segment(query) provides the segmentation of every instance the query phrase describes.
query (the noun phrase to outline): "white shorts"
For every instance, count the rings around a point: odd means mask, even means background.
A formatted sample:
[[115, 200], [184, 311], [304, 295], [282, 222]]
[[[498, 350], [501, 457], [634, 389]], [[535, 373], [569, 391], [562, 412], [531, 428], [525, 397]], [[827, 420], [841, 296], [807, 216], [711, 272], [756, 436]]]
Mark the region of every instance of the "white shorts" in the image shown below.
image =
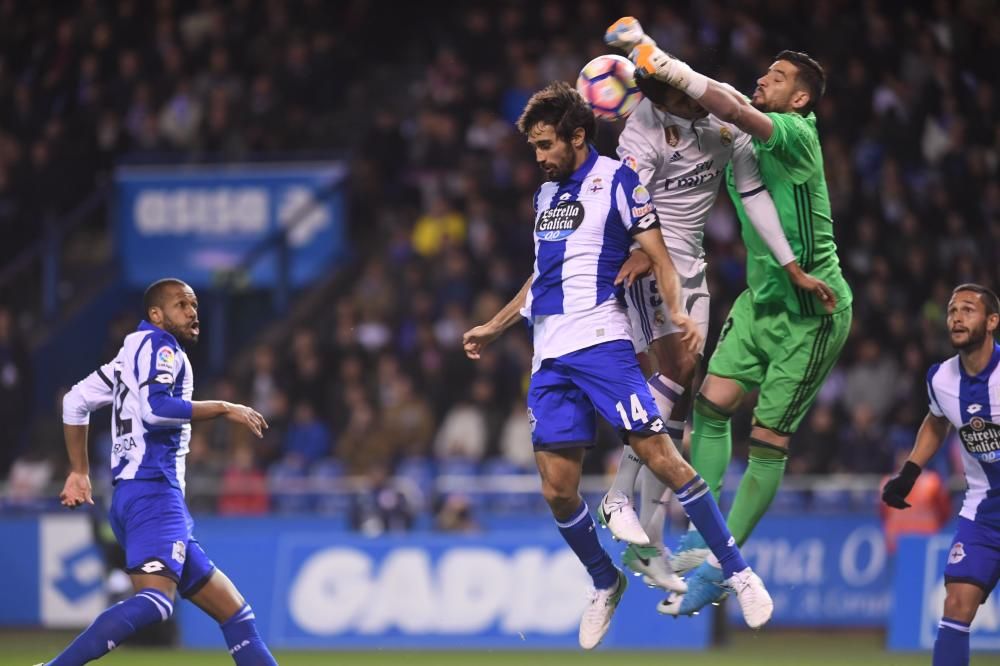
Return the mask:
[[[645, 352], [653, 340], [681, 331], [670, 321], [669, 310], [657, 290], [655, 276], [649, 275], [635, 282], [628, 290], [626, 296], [632, 331], [632, 340], [636, 353]], [[700, 262], [699, 271], [689, 277], [680, 274], [681, 290], [681, 301], [690, 317], [696, 322], [701, 338], [701, 344], [698, 350], [699, 355], [703, 353], [709, 324], [709, 310], [710, 300], [704, 262]]]

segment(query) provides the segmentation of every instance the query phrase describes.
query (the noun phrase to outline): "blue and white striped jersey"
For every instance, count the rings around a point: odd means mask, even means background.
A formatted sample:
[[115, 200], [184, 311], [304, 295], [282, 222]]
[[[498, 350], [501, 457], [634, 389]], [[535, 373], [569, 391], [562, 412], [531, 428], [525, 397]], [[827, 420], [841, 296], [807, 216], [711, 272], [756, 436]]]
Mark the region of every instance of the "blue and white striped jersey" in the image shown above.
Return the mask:
[[1000, 494], [1000, 366], [1000, 345], [995, 345], [989, 364], [980, 374], [972, 376], [966, 373], [957, 355], [930, 368], [927, 375], [930, 412], [936, 416], [946, 418], [957, 431], [962, 448], [962, 455], [968, 489], [960, 514], [964, 518], [975, 521], [980, 504], [987, 496], [994, 497]]
[[544, 183], [534, 196], [535, 219], [534, 230], [535, 261], [531, 287], [522, 314], [531, 319], [535, 329], [535, 359], [552, 358], [602, 342], [629, 338], [630, 325], [624, 305], [623, 288], [614, 286], [614, 279], [628, 255], [633, 235], [660, 225], [648, 190], [641, 184], [635, 171], [616, 160], [600, 156], [591, 146], [588, 159], [564, 181]]
[[72, 425], [88, 424], [90, 412], [112, 404], [112, 430], [113, 444], [111, 462], [114, 482], [131, 479], [164, 480], [174, 487], [184, 490], [185, 463], [191, 431], [193, 371], [186, 354], [173, 335], [143, 320], [136, 331], [127, 336], [121, 349], [113, 361], [104, 365], [72, 388], [63, 400], [63, 422]]

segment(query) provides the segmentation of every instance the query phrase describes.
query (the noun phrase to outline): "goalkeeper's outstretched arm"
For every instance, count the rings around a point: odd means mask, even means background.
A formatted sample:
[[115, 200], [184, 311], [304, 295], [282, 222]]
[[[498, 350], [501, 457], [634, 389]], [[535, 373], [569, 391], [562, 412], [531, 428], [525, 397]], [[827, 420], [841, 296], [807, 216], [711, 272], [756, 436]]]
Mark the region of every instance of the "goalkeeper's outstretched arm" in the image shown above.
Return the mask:
[[768, 116], [751, 105], [744, 96], [727, 84], [721, 83], [693, 70], [687, 63], [671, 56], [659, 48], [651, 38], [645, 34], [637, 20], [631, 17], [623, 17], [610, 26], [604, 35], [606, 43], [632, 53], [628, 56], [636, 65], [638, 75], [655, 77], [681, 90], [698, 101], [707, 110], [721, 120], [735, 125], [752, 136], [766, 141], [771, 137], [774, 125]]

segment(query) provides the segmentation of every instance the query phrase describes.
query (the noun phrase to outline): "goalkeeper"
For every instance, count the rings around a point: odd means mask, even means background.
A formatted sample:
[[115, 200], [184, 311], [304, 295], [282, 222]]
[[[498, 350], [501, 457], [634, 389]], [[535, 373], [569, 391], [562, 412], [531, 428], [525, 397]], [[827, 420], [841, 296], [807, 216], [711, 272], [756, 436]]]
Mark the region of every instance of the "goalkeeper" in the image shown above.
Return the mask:
[[[723, 121], [730, 122], [751, 135], [762, 179], [777, 208], [781, 224], [802, 269], [825, 282], [835, 293], [836, 305], [830, 312], [819, 298], [794, 286], [749, 221], [734, 183], [731, 167], [727, 167], [727, 186], [741, 223], [741, 231], [747, 250], [747, 288], [735, 301], [723, 327], [694, 408], [691, 461], [717, 497], [732, 453], [730, 418], [748, 391], [760, 389], [753, 417], [748, 466], [737, 491], [727, 523], [738, 544], [744, 543], [774, 498], [785, 470], [790, 436], [796, 430], [842, 350], [850, 329], [852, 294], [840, 270], [814, 110], [824, 91], [825, 74], [820, 64], [802, 52], [782, 51], [759, 81], [750, 101], [729, 86], [710, 79], [656, 47], [635, 19], [627, 16], [611, 26], [604, 37], [608, 44], [630, 51], [639, 75], [652, 76], [682, 90]], [[678, 573], [694, 568], [686, 595], [672, 595], [657, 608], [667, 614], [691, 614], [725, 596], [721, 572], [697, 531], [686, 533], [671, 563]]]

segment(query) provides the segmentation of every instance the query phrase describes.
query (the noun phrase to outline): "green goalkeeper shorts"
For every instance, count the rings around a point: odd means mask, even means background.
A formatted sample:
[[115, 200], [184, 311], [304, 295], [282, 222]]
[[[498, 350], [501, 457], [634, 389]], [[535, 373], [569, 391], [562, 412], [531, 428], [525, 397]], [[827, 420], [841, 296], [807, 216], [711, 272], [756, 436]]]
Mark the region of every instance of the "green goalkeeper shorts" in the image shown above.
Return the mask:
[[852, 317], [851, 308], [846, 308], [831, 315], [803, 316], [790, 313], [779, 304], [754, 304], [747, 289], [737, 298], [721, 331], [719, 341], [707, 367], [710, 374], [738, 381], [747, 392], [759, 387], [760, 391], [754, 414], [754, 423], [783, 434], [793, 434], [814, 401], [825, 379], [833, 367], [849, 335]]

